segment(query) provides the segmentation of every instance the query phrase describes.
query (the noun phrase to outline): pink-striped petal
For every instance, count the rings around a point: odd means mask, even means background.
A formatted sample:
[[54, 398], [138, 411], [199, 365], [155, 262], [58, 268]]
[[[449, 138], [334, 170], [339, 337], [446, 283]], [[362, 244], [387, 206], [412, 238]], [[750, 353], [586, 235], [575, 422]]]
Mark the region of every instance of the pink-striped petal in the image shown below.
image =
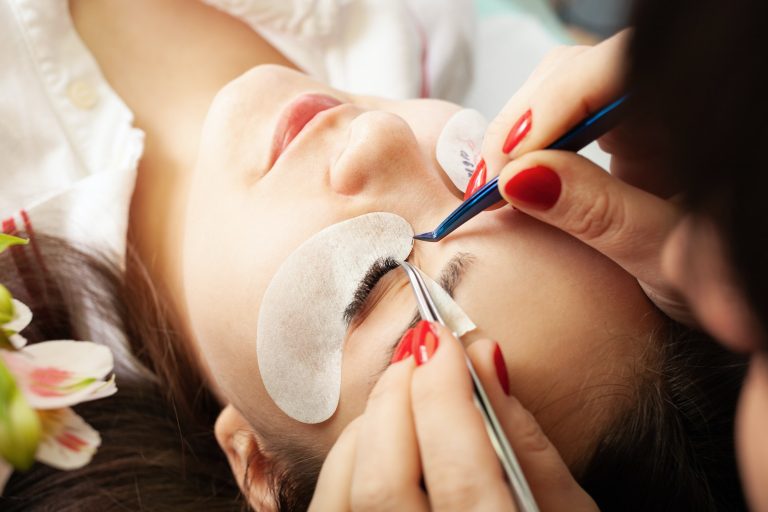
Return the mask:
[[69, 408], [55, 410], [41, 411], [40, 416], [43, 427], [43, 435], [36, 456], [37, 460], [57, 469], [67, 470], [79, 468], [89, 463], [101, 442], [100, 434], [87, 424], [82, 418]]
[[88, 342], [64, 341], [49, 341], [28, 346], [17, 352], [3, 351], [0, 355], [15, 376], [18, 384], [30, 406], [38, 410], [57, 409], [67, 407], [86, 401], [98, 399], [116, 393], [114, 378], [104, 382], [103, 378], [112, 370], [112, 355], [110, 350], [103, 346]]

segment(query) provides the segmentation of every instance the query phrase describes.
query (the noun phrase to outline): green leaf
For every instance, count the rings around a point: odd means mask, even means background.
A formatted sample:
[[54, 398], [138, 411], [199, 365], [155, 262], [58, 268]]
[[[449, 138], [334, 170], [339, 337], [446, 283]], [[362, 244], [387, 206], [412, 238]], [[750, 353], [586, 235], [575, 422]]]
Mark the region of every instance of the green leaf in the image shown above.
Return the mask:
[[13, 320], [14, 316], [14, 306], [12, 300], [12, 296], [9, 290], [0, 283], [0, 326]]
[[26, 245], [29, 241], [25, 239], [11, 235], [0, 233], [0, 253], [4, 252], [8, 248], [12, 246], [21, 245]]
[[36, 453], [42, 432], [41, 422], [36, 412], [27, 404], [12, 375], [5, 365], [2, 359], [0, 359], [0, 457], [10, 464], [16, 469], [21, 470], [29, 469], [34, 462]]

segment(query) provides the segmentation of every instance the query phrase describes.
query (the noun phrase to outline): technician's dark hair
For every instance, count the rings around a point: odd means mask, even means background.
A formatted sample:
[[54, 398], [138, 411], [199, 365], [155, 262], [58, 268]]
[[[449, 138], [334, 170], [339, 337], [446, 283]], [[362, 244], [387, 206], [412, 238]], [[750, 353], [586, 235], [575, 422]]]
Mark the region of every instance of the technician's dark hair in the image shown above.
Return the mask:
[[34, 320], [23, 333], [33, 343], [50, 339], [93, 339], [119, 350], [122, 342], [114, 337], [115, 330], [104, 329], [98, 337], [90, 338], [83, 328], [80, 306], [87, 302], [92, 314], [122, 332], [130, 342], [137, 360], [134, 365], [126, 364], [125, 355], [116, 355], [116, 375], [119, 391], [113, 397], [79, 405], [74, 409], [102, 435], [102, 444], [91, 463], [78, 470], [60, 471], [36, 463], [30, 471], [13, 473], [0, 499], [0, 509], [5, 512], [22, 511], [96, 511], [103, 512], [133, 510], [218, 512], [244, 510], [245, 506], [224, 456], [213, 437], [212, 426], [219, 408], [206, 390], [191, 359], [178, 345], [175, 332], [166, 321], [167, 313], [155, 295], [132, 252], [128, 256], [128, 268], [133, 270], [126, 275], [107, 260], [78, 250], [58, 240], [36, 237], [34, 243], [24, 247], [15, 247], [0, 255], [0, 282], [7, 286], [15, 297], [31, 307]]
[[768, 143], [768, 75], [765, 71], [768, 55], [765, 24], [768, 17], [768, 3], [763, 0], [637, 0], [633, 20], [636, 29], [630, 47], [630, 69], [629, 82], [640, 106], [666, 135], [667, 143], [663, 151], [669, 177], [678, 179], [689, 207], [693, 212], [713, 221], [724, 240], [735, 270], [748, 299], [762, 326], [764, 335], [768, 335], [768, 203], [768, 167], [764, 153]]

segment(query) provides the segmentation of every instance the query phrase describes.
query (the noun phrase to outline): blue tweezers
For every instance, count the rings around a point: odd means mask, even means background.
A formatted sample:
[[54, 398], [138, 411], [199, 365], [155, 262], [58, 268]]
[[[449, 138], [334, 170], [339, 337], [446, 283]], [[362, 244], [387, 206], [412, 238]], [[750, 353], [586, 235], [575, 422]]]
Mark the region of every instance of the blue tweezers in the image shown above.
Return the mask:
[[[626, 110], [628, 95], [624, 95], [582, 121], [562, 137], [546, 148], [547, 149], [577, 152], [616, 126], [622, 119]], [[418, 234], [413, 237], [417, 240], [434, 242], [439, 241], [476, 215], [499, 202], [503, 199], [497, 187], [498, 176], [490, 181], [464, 202], [443, 220], [434, 231]]]

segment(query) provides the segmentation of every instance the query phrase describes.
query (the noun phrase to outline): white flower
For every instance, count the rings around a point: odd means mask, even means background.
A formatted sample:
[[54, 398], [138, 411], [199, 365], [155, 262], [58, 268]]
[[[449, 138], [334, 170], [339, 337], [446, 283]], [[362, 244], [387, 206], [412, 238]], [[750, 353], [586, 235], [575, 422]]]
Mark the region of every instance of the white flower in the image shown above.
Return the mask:
[[[108, 348], [90, 342], [61, 340], [33, 344], [16, 351], [0, 349], [0, 364], [13, 378], [14, 408], [0, 403], [0, 459], [0, 485], [0, 491], [10, 473], [10, 462], [23, 469], [30, 464], [28, 432], [34, 430], [27, 412], [32, 411], [39, 422], [39, 434], [31, 458], [59, 469], [74, 469], [87, 465], [101, 442], [100, 435], [69, 407], [76, 404], [113, 395], [117, 389], [113, 377], [109, 377], [113, 367], [112, 353]], [[4, 398], [0, 388], [0, 401]], [[21, 438], [24, 442], [13, 442]], [[22, 412], [15, 416], [16, 411]]]
[[[117, 390], [112, 373], [113, 357], [109, 348], [89, 342], [64, 340], [44, 342], [26, 346], [27, 340], [19, 334], [31, 321], [32, 313], [28, 307], [12, 297], [8, 289], [0, 284], [0, 495], [14, 469], [26, 470], [37, 460], [53, 467], [65, 470], [79, 468], [89, 463], [101, 442], [100, 435], [69, 407], [76, 404], [113, 395]], [[27, 240], [0, 233], [0, 254], [11, 246], [28, 244]]]

